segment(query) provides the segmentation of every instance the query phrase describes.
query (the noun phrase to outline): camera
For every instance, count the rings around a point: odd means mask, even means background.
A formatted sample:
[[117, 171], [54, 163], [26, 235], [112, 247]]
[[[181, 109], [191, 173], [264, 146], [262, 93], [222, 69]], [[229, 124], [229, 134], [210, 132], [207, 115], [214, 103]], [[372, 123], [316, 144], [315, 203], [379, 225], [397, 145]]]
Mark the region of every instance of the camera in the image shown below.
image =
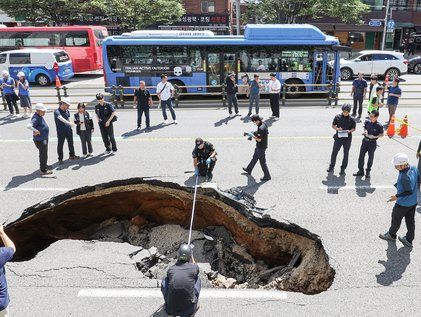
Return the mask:
[[[243, 135], [244, 136], [248, 136], [249, 133], [248, 132], [244, 132]], [[246, 138], [250, 141], [252, 140], [252, 137], [250, 137]]]

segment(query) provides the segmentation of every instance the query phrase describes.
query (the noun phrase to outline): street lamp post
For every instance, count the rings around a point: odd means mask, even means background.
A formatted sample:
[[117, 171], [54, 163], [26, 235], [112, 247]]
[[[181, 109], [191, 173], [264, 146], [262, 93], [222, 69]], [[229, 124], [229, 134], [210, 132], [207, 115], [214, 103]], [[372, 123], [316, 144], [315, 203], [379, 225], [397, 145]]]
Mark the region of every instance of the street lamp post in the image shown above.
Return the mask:
[[390, 0], [387, 0], [386, 2], [386, 6], [384, 24], [383, 33], [381, 49], [384, 50], [385, 48], [386, 37], [387, 27], [389, 12], [389, 10]]
[[237, 35], [240, 35], [240, 0], [236, 0], [235, 4], [236, 8], [236, 31]]

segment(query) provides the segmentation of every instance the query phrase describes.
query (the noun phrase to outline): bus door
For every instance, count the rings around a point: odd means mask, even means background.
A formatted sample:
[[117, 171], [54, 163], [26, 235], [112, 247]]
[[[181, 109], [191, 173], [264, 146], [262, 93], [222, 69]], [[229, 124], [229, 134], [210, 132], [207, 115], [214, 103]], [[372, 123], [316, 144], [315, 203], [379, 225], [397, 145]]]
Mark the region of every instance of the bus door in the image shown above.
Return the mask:
[[[212, 86], [207, 89], [209, 92], [221, 91], [220, 85], [221, 85], [225, 82], [227, 75], [231, 72], [237, 73], [237, 60], [236, 55], [237, 54], [233, 53], [208, 52], [207, 57], [207, 85]], [[211, 87], [215, 85], [215, 88]]]
[[[318, 85], [322, 84], [326, 84], [327, 76], [327, 68], [328, 63], [327, 58], [328, 58], [326, 52], [321, 50], [315, 50], [313, 54], [313, 84]], [[315, 86], [314, 90], [321, 90], [326, 87], [320, 86]]]

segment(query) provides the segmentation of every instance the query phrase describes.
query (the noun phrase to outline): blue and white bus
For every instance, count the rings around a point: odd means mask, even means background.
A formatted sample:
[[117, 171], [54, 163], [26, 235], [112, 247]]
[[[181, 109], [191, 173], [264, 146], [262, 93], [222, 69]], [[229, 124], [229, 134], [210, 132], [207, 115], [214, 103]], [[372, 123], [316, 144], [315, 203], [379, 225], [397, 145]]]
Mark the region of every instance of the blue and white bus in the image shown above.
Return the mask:
[[[181, 86], [195, 86], [184, 88], [182, 92], [196, 93], [217, 91], [229, 72], [236, 72], [239, 85], [245, 83], [247, 78], [253, 78], [253, 74], [259, 74], [262, 82], [268, 81], [271, 73], [275, 72], [281, 83], [288, 83], [289, 90], [310, 91], [328, 89], [322, 84], [335, 83], [340, 80], [339, 53], [342, 49], [337, 38], [325, 34], [314, 26], [305, 24], [271, 25], [247, 25], [243, 36], [215, 35], [210, 31], [175, 31], [153, 30], [135, 31], [118, 36], [107, 37], [103, 42], [104, 77], [106, 86], [118, 86], [129, 87], [138, 86], [140, 80], [145, 81], [147, 86], [155, 86], [160, 80], [160, 75], [166, 72], [171, 83]], [[306, 83], [311, 86], [299, 86]]]

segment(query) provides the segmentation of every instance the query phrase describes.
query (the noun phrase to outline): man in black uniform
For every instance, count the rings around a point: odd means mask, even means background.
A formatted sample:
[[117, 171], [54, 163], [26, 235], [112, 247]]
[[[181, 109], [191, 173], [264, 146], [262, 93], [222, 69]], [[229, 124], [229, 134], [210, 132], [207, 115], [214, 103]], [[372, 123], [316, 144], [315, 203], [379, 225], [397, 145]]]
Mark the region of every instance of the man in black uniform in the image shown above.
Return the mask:
[[232, 73], [229, 73], [226, 79], [226, 89], [228, 105], [229, 115], [232, 116], [232, 105], [234, 105], [235, 114], [238, 115], [239, 113], [238, 107], [237, 92], [237, 86], [234, 72], [230, 72]]
[[137, 110], [137, 130], [141, 130], [141, 124], [143, 112], [145, 115], [146, 125], [146, 129], [150, 129], [150, 122], [149, 109], [152, 104], [152, 98], [149, 91], [146, 89], [144, 81], [140, 81], [139, 85], [139, 89], [135, 89], [134, 96], [133, 107], [138, 109]]
[[356, 128], [356, 123], [355, 119], [350, 116], [351, 106], [350, 104], [344, 104], [342, 107], [342, 113], [335, 116], [332, 125], [332, 127], [336, 132], [334, 136], [334, 143], [332, 151], [330, 165], [326, 172], [333, 172], [339, 150], [343, 147], [344, 151], [344, 155], [341, 167], [340, 174], [341, 176], [345, 175], [345, 171], [348, 164], [348, 158], [352, 140], [352, 134]]
[[[96, 96], [98, 103], [95, 107], [95, 111], [100, 129], [101, 134], [105, 148], [106, 148], [106, 153], [111, 154], [117, 152], [117, 148], [116, 143], [114, 136], [113, 122], [117, 121], [116, 111], [111, 103], [105, 102], [104, 97], [102, 93], [98, 93]], [[111, 143], [111, 148], [109, 147]]]
[[258, 115], [252, 115], [251, 120], [257, 127], [257, 132], [250, 132], [246, 134], [250, 139], [254, 139], [256, 142], [256, 146], [254, 154], [249, 164], [245, 169], [243, 166], [243, 170], [250, 175], [257, 161], [259, 161], [264, 174], [263, 178], [261, 178], [261, 181], [267, 181], [271, 179], [271, 178], [266, 161], [265, 153], [268, 146], [268, 127], [263, 121], [262, 117]]
[[378, 110], [373, 110], [369, 116], [369, 120], [366, 121], [364, 125], [364, 137], [361, 144], [359, 157], [358, 162], [358, 172], [354, 173], [353, 176], [364, 176], [364, 161], [365, 155], [368, 151], [368, 159], [366, 172], [365, 177], [370, 179], [370, 173], [373, 162], [374, 157], [374, 153], [376, 149], [377, 145], [377, 139], [384, 135], [384, 129], [382, 125], [377, 121], [379, 114]]
[[199, 276], [199, 268], [194, 259], [190, 247], [186, 244], [182, 244], [179, 249], [177, 263], [169, 268], [167, 272], [167, 276], [162, 280], [161, 289], [165, 302], [165, 309], [168, 315], [173, 316], [194, 316], [194, 315], [198, 308], [198, 301], [201, 288], [201, 282]]
[[211, 181], [213, 177], [212, 172], [215, 166], [217, 158], [217, 154], [214, 147], [211, 143], [207, 142], [200, 138], [195, 139], [195, 147], [192, 153], [194, 167], [196, 176], [200, 175], [201, 176], [207, 176], [207, 181]]

